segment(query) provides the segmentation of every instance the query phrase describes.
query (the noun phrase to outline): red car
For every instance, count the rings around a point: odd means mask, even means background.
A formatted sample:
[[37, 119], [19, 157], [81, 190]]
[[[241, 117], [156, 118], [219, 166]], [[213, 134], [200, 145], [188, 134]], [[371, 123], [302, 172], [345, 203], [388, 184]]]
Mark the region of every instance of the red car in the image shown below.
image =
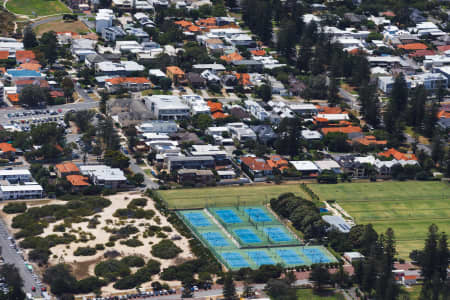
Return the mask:
[[41, 287], [41, 291], [45, 292], [46, 291], [46, 287]]
[[34, 286], [33, 285], [31, 289], [33, 293], [34, 292], [36, 291], [36, 287]]

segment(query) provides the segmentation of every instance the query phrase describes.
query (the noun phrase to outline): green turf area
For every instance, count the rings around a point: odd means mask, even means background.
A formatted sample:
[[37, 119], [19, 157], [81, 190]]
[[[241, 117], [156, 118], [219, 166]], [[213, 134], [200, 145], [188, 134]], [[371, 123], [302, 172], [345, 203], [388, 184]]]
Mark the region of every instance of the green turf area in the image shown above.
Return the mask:
[[324, 185], [312, 184], [308, 186], [323, 200], [335, 200], [359, 223], [366, 224], [371, 222], [379, 233], [385, 232], [388, 227], [393, 227], [397, 240], [397, 250], [401, 258], [407, 258], [410, 251], [414, 249], [423, 248], [429, 225], [434, 223], [438, 226], [440, 231], [450, 232], [450, 185], [442, 182], [426, 182], [414, 181], [402, 182], [390, 181], [388, 182], [366, 183], [347, 183], [331, 185]]
[[71, 12], [61, 1], [55, 0], [9, 0], [7, 3], [7, 8], [12, 12], [18, 14], [33, 16], [33, 11], [35, 14], [35, 16], [45, 16], [57, 14], [69, 13]]
[[297, 299], [302, 300], [319, 300], [323, 299], [334, 300], [344, 300], [345, 298], [342, 294], [338, 294], [333, 291], [335, 290], [326, 290], [322, 292], [319, 294], [315, 293], [312, 289], [298, 289], [297, 292]]
[[175, 209], [192, 208], [203, 208], [207, 206], [234, 206], [238, 201], [243, 205], [259, 205], [268, 202], [271, 198], [276, 197], [283, 193], [291, 192], [299, 196], [309, 199], [309, 196], [305, 194], [298, 184], [286, 184], [284, 185], [261, 185], [253, 186], [225, 187], [184, 189], [176, 189], [172, 190], [158, 191], [163, 198], [168, 204], [169, 208]]

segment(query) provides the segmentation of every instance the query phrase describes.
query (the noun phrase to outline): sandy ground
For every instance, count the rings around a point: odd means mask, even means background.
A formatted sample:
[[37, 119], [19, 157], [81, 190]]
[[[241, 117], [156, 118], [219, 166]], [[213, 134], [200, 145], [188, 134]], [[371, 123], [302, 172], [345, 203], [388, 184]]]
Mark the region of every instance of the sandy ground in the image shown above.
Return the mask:
[[[144, 196], [137, 192], [127, 192], [105, 197], [111, 200], [112, 204], [101, 212], [95, 215], [100, 223], [94, 228], [87, 228], [88, 222], [74, 223], [71, 229], [67, 227], [65, 232], [76, 235], [78, 239], [82, 234], [89, 237], [90, 240], [86, 242], [73, 242], [69, 245], [58, 245], [50, 249], [52, 253], [48, 264], [53, 265], [63, 262], [72, 266], [75, 276], [80, 279], [90, 275], [94, 275], [94, 269], [96, 264], [104, 259], [104, 252], [111, 250], [117, 250], [122, 256], [133, 255], [137, 255], [143, 257], [146, 261], [152, 257], [151, 252], [151, 245], [160, 242], [162, 239], [155, 236], [143, 238], [143, 233], [148, 225], [167, 226], [172, 227], [173, 232], [165, 232], [169, 238], [175, 235], [181, 236], [181, 239], [173, 242], [184, 251], [175, 259], [163, 260], [165, 259], [153, 258], [161, 262], [161, 269], [178, 264], [183, 261], [193, 259], [193, 255], [190, 251], [187, 239], [178, 234], [173, 226], [155, 209], [153, 201], [149, 198]], [[105, 250], [99, 251], [93, 256], [76, 256], [72, 253], [79, 247], [84, 247], [88, 246], [93, 247], [97, 244], [106, 244], [109, 240], [110, 233], [104, 230], [105, 227], [116, 228], [131, 224], [138, 228], [139, 232], [129, 237], [137, 237], [144, 245], [137, 247], [131, 247], [120, 244], [118, 240], [113, 247], [105, 247]], [[141, 219], [120, 219], [112, 216], [118, 208], [125, 208], [130, 202], [134, 198], [147, 198], [147, 206], [143, 209], [150, 209], [154, 210], [156, 214], [151, 220]], [[61, 235], [62, 233], [53, 231], [54, 226], [63, 223], [63, 220], [51, 224], [46, 228], [41, 236], [46, 236], [50, 234], [56, 234]], [[61, 204], [67, 202], [56, 200], [50, 200], [42, 203], [42, 201], [34, 202], [34, 205]], [[111, 284], [101, 289], [103, 293], [107, 293], [125, 292], [123, 291], [115, 290]], [[8, 214], [0, 213], [5, 222], [10, 226], [13, 216]], [[167, 283], [171, 286], [180, 286], [179, 282], [172, 281]], [[144, 290], [149, 287], [151, 282], [141, 285]], [[160, 280], [156, 275], [152, 277], [152, 281]], [[157, 215], [160, 219], [160, 225], [155, 220]], [[88, 217], [90, 220], [93, 216]]]

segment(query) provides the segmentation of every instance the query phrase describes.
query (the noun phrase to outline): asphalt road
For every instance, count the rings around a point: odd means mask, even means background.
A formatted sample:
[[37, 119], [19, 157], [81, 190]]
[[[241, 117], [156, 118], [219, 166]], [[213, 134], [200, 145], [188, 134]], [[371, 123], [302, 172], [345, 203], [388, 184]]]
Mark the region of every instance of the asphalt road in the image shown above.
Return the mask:
[[34, 28], [42, 24], [44, 24], [50, 22], [56, 21], [62, 19], [62, 16], [55, 16], [53, 17], [48, 18], [40, 20], [39, 20], [31, 24], [31, 27]]
[[[38, 285], [31, 272], [26, 268], [25, 263], [21, 256], [17, 253], [15, 249], [10, 246], [11, 242], [8, 240], [9, 234], [3, 221], [0, 221], [0, 240], [1, 254], [3, 258], [5, 263], [12, 264], [16, 266], [23, 280], [24, 285], [23, 289], [25, 293], [30, 293], [36, 297], [41, 297]], [[36, 287], [36, 292], [32, 292], [32, 286]]]

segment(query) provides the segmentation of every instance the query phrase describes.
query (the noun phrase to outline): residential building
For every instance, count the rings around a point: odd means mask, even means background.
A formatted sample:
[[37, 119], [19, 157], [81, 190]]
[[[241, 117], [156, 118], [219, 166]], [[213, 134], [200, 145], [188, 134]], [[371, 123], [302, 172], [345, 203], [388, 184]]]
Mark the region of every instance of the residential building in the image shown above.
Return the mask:
[[99, 9], [99, 10], [96, 16], [96, 32], [98, 33], [102, 33], [103, 29], [112, 26], [112, 23], [114, 18], [114, 14], [112, 10], [110, 9]]
[[0, 170], [0, 180], [6, 180], [10, 182], [10, 183], [27, 182], [33, 181], [33, 178], [29, 170], [25, 169], [13, 169], [11, 170]]
[[72, 192], [76, 192], [89, 186], [90, 186], [89, 181], [88, 183], [89, 178], [85, 176], [79, 175], [68, 175], [66, 178], [66, 179], [71, 185]]
[[289, 162], [281, 156], [279, 155], [270, 155], [268, 161], [267, 159], [267, 164], [274, 169], [278, 169], [278, 170], [282, 171], [289, 168]]
[[248, 111], [257, 119], [261, 121], [264, 121], [269, 118], [270, 114], [262, 107], [261, 108], [260, 104], [255, 101], [251, 100], [246, 100], [244, 103]]
[[91, 180], [94, 185], [104, 186], [106, 188], [112, 189], [116, 189], [125, 184], [126, 184], [127, 180], [122, 170], [104, 165], [84, 165], [79, 167], [83, 176], [87, 176]]
[[144, 97], [146, 105], [150, 111], [153, 117], [159, 120], [176, 120], [190, 117], [190, 110], [189, 106], [182, 102], [178, 96], [166, 95], [154, 95], [150, 96]]
[[210, 170], [185, 169], [181, 169], [177, 171], [177, 179], [178, 183], [183, 184], [193, 184], [191, 185], [200, 184], [206, 184], [206, 185], [214, 183], [216, 181], [215, 178], [214, 173]]
[[181, 98], [183, 102], [187, 104], [190, 108], [191, 112], [191, 115], [204, 114], [211, 114], [211, 112], [210, 108], [201, 96], [197, 95], [182, 95]]
[[289, 105], [290, 110], [299, 115], [300, 116], [309, 116], [316, 115], [318, 112], [318, 110], [316, 106], [312, 104], [306, 104], [308, 103], [304, 104], [293, 104]]
[[57, 176], [61, 178], [70, 175], [75, 175], [80, 173], [80, 169], [73, 163], [69, 162], [68, 163], [64, 163], [55, 165], [55, 169]]
[[24, 185], [4, 185], [0, 186], [0, 199], [5, 200], [28, 199], [38, 198], [42, 198], [44, 191], [41, 185], [37, 184], [26, 184]]
[[268, 125], [254, 125], [249, 127], [254, 131], [258, 138], [258, 142], [259, 141], [266, 144], [276, 141], [277, 135], [272, 128], [272, 126]]
[[215, 169], [215, 159], [211, 156], [192, 156], [188, 157], [184, 156], [170, 156], [166, 157], [165, 161], [169, 172], [180, 169]]
[[322, 138], [322, 136], [320, 132], [318, 131], [306, 129], [301, 131], [302, 138], [308, 141], [321, 140]]
[[194, 89], [199, 89], [205, 87], [206, 83], [206, 81], [200, 74], [193, 72], [189, 72], [186, 74], [186, 78], [189, 83], [190, 86]]
[[119, 61], [121, 62], [103, 61], [105, 62], [95, 63], [95, 69], [96, 75], [111, 75], [126, 76], [132, 73], [137, 72], [141, 72], [145, 70], [145, 67], [133, 61]]
[[227, 152], [223, 150], [218, 146], [216, 146], [208, 144], [209, 145], [193, 145], [190, 154], [197, 157], [200, 156], [211, 156], [215, 159], [216, 163], [221, 162], [227, 160]]
[[239, 142], [243, 143], [248, 140], [252, 140], [256, 141], [257, 140], [257, 136], [255, 132], [249, 127], [244, 123], [238, 122], [234, 122], [236, 123], [229, 123], [226, 125], [229, 129], [231, 133], [233, 138], [237, 139]]
[[167, 75], [172, 81], [175, 85], [178, 85], [187, 83], [185, 74], [179, 67], [175, 66], [168, 66], [166, 69], [166, 73]]
[[302, 177], [316, 177], [319, 173], [319, 168], [311, 161], [290, 161], [290, 164], [298, 171], [302, 173]]
[[341, 173], [341, 168], [339, 164], [336, 161], [327, 159], [329, 160], [325, 160], [315, 161], [314, 162], [318, 168], [320, 173], [321, 173], [324, 171], [332, 171], [335, 173]]
[[121, 90], [128, 91], [136, 92], [138, 91], [147, 90], [151, 88], [151, 84], [149, 80], [144, 77], [114, 77], [116, 78], [105, 79], [105, 87], [109, 93], [114, 93]]
[[273, 169], [263, 158], [253, 157], [240, 157], [242, 170], [248, 174], [254, 181], [264, 181], [273, 175]]
[[178, 125], [173, 121], [152, 120], [154, 121], [151, 121], [145, 122], [140, 125], [136, 126], [137, 132], [142, 134], [145, 133], [174, 133], [178, 131]]
[[114, 26], [110, 27], [107, 27], [102, 29], [101, 34], [103, 39], [107, 41], [116, 41], [117, 38], [121, 38], [126, 36], [128, 34], [119, 26]]

